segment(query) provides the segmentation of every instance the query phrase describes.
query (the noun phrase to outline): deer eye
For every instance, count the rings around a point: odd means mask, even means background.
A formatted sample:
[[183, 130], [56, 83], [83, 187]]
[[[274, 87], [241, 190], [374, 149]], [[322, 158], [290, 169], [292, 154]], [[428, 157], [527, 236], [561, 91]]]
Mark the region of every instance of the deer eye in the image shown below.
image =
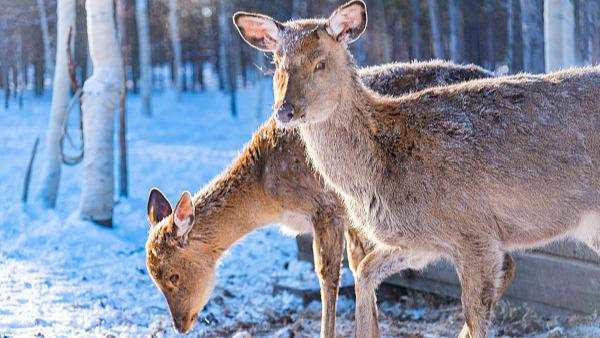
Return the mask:
[[316, 64], [316, 65], [314, 69], [315, 72], [318, 71], [325, 69], [325, 62], [326, 61], [322, 60], [320, 61]]
[[169, 278], [169, 279], [173, 284], [177, 284], [177, 283], [179, 279], [179, 275], [177, 274], [172, 274]]

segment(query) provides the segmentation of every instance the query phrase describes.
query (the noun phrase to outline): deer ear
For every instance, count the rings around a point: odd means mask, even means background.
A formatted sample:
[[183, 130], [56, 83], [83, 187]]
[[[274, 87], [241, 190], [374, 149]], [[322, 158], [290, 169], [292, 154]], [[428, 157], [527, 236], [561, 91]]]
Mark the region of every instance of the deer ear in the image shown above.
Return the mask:
[[152, 227], [156, 226], [159, 222], [168, 216], [172, 213], [172, 208], [169, 202], [160, 190], [156, 188], [152, 188], [149, 195], [147, 205], [147, 215], [149, 220]]
[[233, 17], [233, 21], [238, 31], [244, 40], [250, 45], [262, 51], [271, 52], [275, 51], [280, 41], [281, 37], [280, 33], [284, 26], [276, 20], [268, 16], [260, 14], [243, 12], [236, 12]]
[[175, 234], [178, 238], [188, 234], [192, 227], [194, 222], [195, 217], [194, 212], [194, 207], [191, 194], [187, 191], [182, 194], [180, 199], [175, 208], [173, 220], [175, 227]]
[[326, 28], [328, 33], [337, 41], [349, 44], [353, 42], [359, 38], [361, 34], [365, 31], [367, 23], [367, 15], [366, 4], [361, 0], [352, 0], [341, 6], [332, 13], [328, 20]]

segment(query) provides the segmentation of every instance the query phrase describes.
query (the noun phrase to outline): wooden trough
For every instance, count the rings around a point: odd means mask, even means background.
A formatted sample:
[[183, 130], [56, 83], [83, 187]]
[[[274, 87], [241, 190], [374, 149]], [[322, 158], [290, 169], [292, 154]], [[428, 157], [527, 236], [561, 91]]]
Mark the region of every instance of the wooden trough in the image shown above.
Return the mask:
[[[571, 242], [559, 242], [540, 250], [530, 251], [513, 254], [516, 264], [516, 277], [505, 293], [504, 298], [515, 304], [525, 304], [546, 315], [582, 313], [589, 314], [600, 311], [600, 258], [592, 251], [582, 245]], [[386, 283], [452, 297], [460, 298], [460, 289], [458, 277], [452, 265], [445, 262], [439, 262], [420, 272], [416, 272], [401, 276], [395, 275], [387, 279]], [[297, 241], [300, 259], [312, 261], [312, 238], [308, 236], [298, 236]]]

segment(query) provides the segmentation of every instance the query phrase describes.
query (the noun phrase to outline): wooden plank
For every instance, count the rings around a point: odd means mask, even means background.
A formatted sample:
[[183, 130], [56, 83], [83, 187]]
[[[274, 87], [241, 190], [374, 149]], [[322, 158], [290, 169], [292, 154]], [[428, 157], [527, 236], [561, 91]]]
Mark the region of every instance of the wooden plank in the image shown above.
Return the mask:
[[[592, 313], [600, 310], [600, 264], [581, 260], [581, 255], [576, 259], [560, 253], [564, 248], [558, 248], [550, 254], [539, 252], [523, 253], [514, 255], [516, 263], [516, 278], [504, 294], [511, 302], [526, 303], [537, 309], [542, 309], [544, 313]], [[439, 262], [420, 272], [415, 272], [409, 277], [394, 276], [385, 281], [389, 283], [452, 297], [460, 297], [460, 290], [458, 278], [452, 265], [446, 262]], [[308, 259], [312, 260], [310, 249]], [[558, 254], [568, 257], [554, 256]], [[304, 240], [310, 242], [310, 238]]]
[[559, 241], [548, 245], [541, 249], [535, 251], [542, 252], [561, 257], [572, 258], [584, 261], [593, 263], [600, 264], [600, 256], [583, 244], [572, 241]]

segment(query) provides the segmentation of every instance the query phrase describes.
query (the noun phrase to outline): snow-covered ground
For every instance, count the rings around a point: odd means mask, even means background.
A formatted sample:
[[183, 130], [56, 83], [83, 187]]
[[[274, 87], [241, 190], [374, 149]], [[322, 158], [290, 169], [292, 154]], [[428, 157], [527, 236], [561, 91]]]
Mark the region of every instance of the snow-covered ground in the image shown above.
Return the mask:
[[[50, 103], [48, 98], [34, 98], [27, 92], [23, 111], [12, 106], [8, 111], [0, 111], [0, 121], [3, 128], [0, 136], [0, 337], [111, 337], [166, 337], [177, 336], [171, 325], [166, 303], [146, 272], [144, 247], [148, 225], [145, 213], [145, 199], [150, 188], [157, 185], [173, 202], [183, 190], [196, 191], [227, 165], [269, 112], [271, 96], [267, 91], [262, 116], [257, 116], [257, 90], [244, 90], [239, 95], [240, 117], [232, 118], [228, 112], [228, 98], [217, 92], [186, 94], [179, 103], [170, 92], [155, 93], [154, 116], [150, 118], [139, 115], [139, 99], [134, 94], [128, 101], [128, 124], [130, 197], [116, 202], [113, 230], [78, 221], [76, 217], [82, 166], [64, 167], [57, 210], [37, 208], [35, 201]], [[276, 227], [270, 227], [255, 232], [232, 248], [220, 264], [216, 290], [190, 336], [211, 337], [227, 337], [246, 330], [255, 337], [318, 337], [320, 309], [319, 301], [306, 302], [300, 296], [277, 290], [274, 286], [281, 281], [294, 281], [311, 285], [317, 282], [310, 264], [297, 261], [295, 239], [282, 235]], [[386, 296], [380, 306], [382, 334], [388, 337], [434, 337], [455, 335], [462, 325], [459, 301], [398, 289], [396, 294]], [[543, 319], [530, 312], [518, 311], [503, 303], [496, 330], [499, 335], [584, 336], [600, 336], [598, 319], [589, 318]], [[32, 146], [37, 135], [43, 139], [34, 168], [30, 202], [24, 206], [20, 201], [23, 177]], [[339, 302], [338, 334], [342, 337], [352, 336], [354, 301], [343, 295]]]

